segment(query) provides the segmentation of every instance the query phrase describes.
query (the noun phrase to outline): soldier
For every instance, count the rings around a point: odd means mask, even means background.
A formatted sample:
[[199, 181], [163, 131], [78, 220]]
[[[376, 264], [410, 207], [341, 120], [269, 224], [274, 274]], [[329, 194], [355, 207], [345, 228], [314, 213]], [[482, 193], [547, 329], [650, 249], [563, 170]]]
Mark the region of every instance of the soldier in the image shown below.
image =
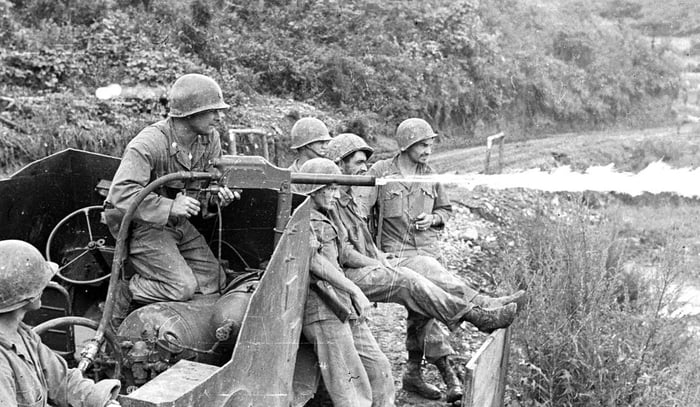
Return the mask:
[[[391, 182], [380, 189], [373, 188], [362, 205], [364, 213], [377, 213], [377, 239], [382, 250], [392, 257], [392, 264], [409, 268], [418, 272], [449, 293], [462, 296], [475, 304], [488, 307], [495, 305], [493, 299], [479, 295], [460, 278], [446, 270], [438, 259], [441, 259], [438, 233], [451, 216], [451, 205], [443, 185], [435, 182]], [[394, 157], [376, 162], [366, 174], [373, 176], [398, 179], [435, 174], [427, 162], [436, 135], [428, 123], [421, 119], [413, 118], [404, 121], [398, 126], [396, 134], [400, 150]], [[448, 387], [448, 399], [458, 399], [462, 395], [462, 390], [448, 361], [448, 356], [454, 353], [445, 334], [441, 335], [432, 328], [430, 321], [421, 316], [409, 313], [407, 324], [407, 349], [409, 353], [409, 370], [420, 363], [423, 356], [437, 367]], [[524, 292], [520, 291], [511, 296], [502, 298], [524, 304], [525, 299]], [[432, 340], [430, 344], [424, 340], [429, 333]]]
[[[488, 331], [509, 325], [514, 317], [513, 306], [503, 307], [521, 299], [524, 293], [520, 292], [510, 296], [498, 298], [490, 298], [479, 294], [464, 283], [462, 290], [472, 302], [444, 291], [437, 285], [420, 274], [421, 270], [399, 266], [400, 259], [388, 255], [377, 248], [367, 225], [366, 215], [362, 211], [355, 187], [346, 186], [340, 190], [340, 199], [336, 201], [337, 225], [345, 225], [350, 241], [358, 252], [389, 266], [383, 270], [378, 269], [370, 273], [371, 278], [365, 278], [370, 285], [366, 286], [361, 281], [352, 280], [363, 289], [370, 300], [381, 302], [399, 302], [390, 296], [386, 298], [372, 294], [384, 294], [377, 288], [390, 281], [393, 288], [402, 283], [414, 289], [404, 293], [416, 301], [427, 301], [445, 305], [459, 303], [468, 310], [465, 319], [484, 331]], [[438, 389], [423, 380], [420, 368], [424, 353], [428, 360], [440, 366], [448, 385], [446, 398], [451, 401], [461, 397], [461, 388], [445, 356], [455, 353], [446, 341], [444, 330], [434, 320], [445, 321], [439, 314], [421, 312], [420, 308], [408, 306], [409, 321], [418, 320], [424, 328], [415, 335], [406, 337], [409, 356], [406, 373], [403, 378], [403, 388], [432, 399], [440, 398], [441, 394]], [[363, 139], [353, 134], [340, 134], [329, 143], [328, 157], [336, 162], [345, 175], [364, 175], [367, 171], [367, 161], [374, 151]], [[430, 264], [432, 258], [423, 258], [420, 262]]]
[[[377, 344], [364, 319], [371, 304], [359, 288], [345, 276], [339, 263], [347, 256], [348, 245], [342, 239], [328, 215], [339, 192], [336, 185], [317, 185], [303, 184], [294, 186], [296, 192], [308, 194], [311, 199], [312, 257], [309, 265], [312, 276], [320, 281], [323, 291], [309, 290], [303, 325], [303, 334], [313, 345], [318, 358], [322, 376], [334, 406], [339, 407], [388, 407], [394, 405], [394, 389], [390, 363]], [[318, 158], [305, 162], [300, 168], [300, 172], [340, 174], [338, 168], [329, 160]], [[323, 292], [335, 293], [338, 306], [349, 311], [341, 317], [323, 298]]]
[[[225, 282], [223, 271], [204, 238], [187, 219], [199, 213], [201, 205], [213, 205], [215, 202], [201, 202], [183, 193], [184, 184], [180, 181], [173, 181], [145, 198], [135, 213], [129, 244], [129, 264], [135, 272], [129, 283], [120, 282], [112, 324], [114, 329], [126, 315], [132, 300], [143, 304], [161, 301], [188, 301], [197, 292], [208, 294], [217, 293]], [[212, 160], [221, 156], [220, 138], [215, 128], [223, 116], [222, 111], [230, 107], [224, 101], [220, 87], [212, 78], [197, 74], [187, 74], [176, 80], [169, 93], [169, 117], [142, 130], [127, 146], [104, 205], [106, 222], [113, 234], [117, 236], [122, 217], [138, 193], [148, 184], [161, 176], [179, 171], [210, 171], [213, 167]], [[226, 206], [239, 196], [223, 186], [217, 196], [219, 205]]]
[[320, 157], [325, 157], [328, 142], [332, 139], [326, 126], [323, 122], [315, 118], [307, 117], [299, 120], [295, 123], [291, 131], [291, 135], [292, 141], [291, 148], [297, 151], [297, 158], [291, 165], [289, 169], [294, 172], [298, 172], [301, 166], [309, 159]]
[[28, 326], [21, 322], [27, 312], [38, 310], [41, 306], [41, 294], [59, 267], [54, 263], [46, 262], [38, 250], [28, 243], [17, 240], [0, 241], [0, 407], [31, 406], [43, 407], [48, 406], [67, 407], [72, 406], [93, 407], [116, 406], [120, 405], [115, 399], [119, 393], [120, 385], [119, 380], [105, 380], [95, 383], [91, 380], [83, 378], [81, 372], [76, 369], [69, 369], [64, 359], [59, 356], [41, 342], [41, 340]]

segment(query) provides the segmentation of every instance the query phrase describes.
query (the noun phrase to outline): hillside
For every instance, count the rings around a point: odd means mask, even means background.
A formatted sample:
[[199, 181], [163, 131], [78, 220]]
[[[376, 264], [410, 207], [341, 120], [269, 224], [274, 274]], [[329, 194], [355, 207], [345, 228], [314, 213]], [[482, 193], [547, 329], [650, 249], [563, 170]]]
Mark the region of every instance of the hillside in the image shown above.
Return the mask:
[[[290, 3], [269, 0], [254, 2], [199, 0], [170, 2], [162, 0], [108, 0], [90, 1], [2, 0], [0, 4], [0, 95], [4, 98], [0, 106], [0, 167], [14, 167], [69, 146], [118, 155], [128, 139], [145, 124], [160, 118], [167, 108], [160, 103], [163, 91], [183, 72], [203, 72], [216, 78], [222, 85], [227, 100], [234, 105], [222, 130], [259, 125], [274, 135], [278, 152], [286, 152], [286, 116], [317, 113], [337, 131], [356, 118], [369, 138], [390, 135], [396, 124], [409, 115], [424, 117], [444, 134], [446, 143], [458, 145], [481, 144], [480, 138], [501, 128], [523, 140], [555, 132], [622, 127], [642, 127], [670, 121], [669, 106], [680, 90], [680, 76], [674, 58], [661, 47], [654, 48], [629, 22], [606, 19], [601, 12], [565, 1], [543, 3], [500, 0], [494, 2], [433, 0], [425, 2], [359, 0], [347, 2], [303, 0]], [[119, 97], [105, 101], [95, 100], [95, 89], [113, 83], [124, 87], [162, 90], [148, 98]]]

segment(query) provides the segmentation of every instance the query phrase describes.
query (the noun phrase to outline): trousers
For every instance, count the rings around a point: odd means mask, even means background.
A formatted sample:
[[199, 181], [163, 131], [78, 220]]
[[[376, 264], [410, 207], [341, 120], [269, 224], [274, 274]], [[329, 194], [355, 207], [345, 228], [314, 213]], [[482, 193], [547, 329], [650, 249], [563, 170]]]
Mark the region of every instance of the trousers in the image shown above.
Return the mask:
[[[431, 363], [441, 358], [455, 353], [448, 340], [449, 332], [435, 320], [414, 311], [409, 310], [407, 320], [406, 350], [410, 352], [422, 352], [426, 360]], [[404, 267], [410, 269], [419, 274], [446, 292], [460, 298], [471, 306], [471, 302], [478, 293], [467, 285], [465, 281], [449, 271], [435, 258], [427, 256], [418, 255], [411, 257], [403, 257], [391, 259], [390, 262], [397, 267]]]
[[327, 319], [305, 324], [302, 329], [305, 337], [313, 344], [323, 379], [332, 401], [335, 407], [393, 407], [395, 394], [390, 362], [379, 347], [366, 323], [351, 318], [346, 324], [337, 319]]
[[136, 273], [131, 279], [129, 287], [135, 301], [146, 303], [165, 301], [186, 301], [192, 298], [195, 293], [210, 294], [217, 293], [225, 282], [224, 272], [204, 238], [189, 221], [182, 219], [171, 224], [170, 222], [162, 229], [134, 222], [129, 247], [130, 251], [128, 259], [130, 265]]

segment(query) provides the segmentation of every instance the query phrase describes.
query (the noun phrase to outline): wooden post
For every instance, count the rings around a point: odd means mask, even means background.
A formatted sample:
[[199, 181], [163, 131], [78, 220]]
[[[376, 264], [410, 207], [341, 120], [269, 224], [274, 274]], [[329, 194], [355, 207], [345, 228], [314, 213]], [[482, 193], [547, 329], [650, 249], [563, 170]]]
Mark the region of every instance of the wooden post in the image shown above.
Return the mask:
[[493, 140], [500, 140], [499, 153], [499, 174], [502, 170], [502, 162], [503, 140], [506, 135], [502, 132], [497, 133], [497, 134], [487, 137], [487, 148], [485, 164], [484, 173], [489, 175], [490, 171], [490, 163], [491, 151], [493, 144]]
[[236, 131], [233, 129], [229, 129], [228, 134], [229, 139], [228, 152], [229, 155], [235, 155], [237, 154], [236, 147]]

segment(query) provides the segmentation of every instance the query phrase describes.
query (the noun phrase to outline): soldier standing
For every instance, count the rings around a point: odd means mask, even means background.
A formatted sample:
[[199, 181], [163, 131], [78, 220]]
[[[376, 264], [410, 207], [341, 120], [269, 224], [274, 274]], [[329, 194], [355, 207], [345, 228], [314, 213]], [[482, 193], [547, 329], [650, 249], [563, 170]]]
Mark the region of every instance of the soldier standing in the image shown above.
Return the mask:
[[42, 343], [38, 335], [32, 332], [28, 326], [21, 322], [27, 312], [38, 310], [41, 306], [41, 294], [59, 267], [54, 263], [46, 262], [38, 250], [27, 242], [16, 240], [0, 241], [0, 407], [32, 406], [43, 407], [48, 406], [67, 407], [71, 406], [94, 407], [117, 406], [121, 405], [115, 400], [121, 386], [119, 380], [104, 380], [97, 383], [84, 378], [78, 369], [69, 369], [64, 359]]
[[292, 172], [299, 172], [301, 166], [310, 159], [320, 157], [325, 157], [328, 143], [331, 139], [328, 129], [323, 122], [315, 118], [307, 117], [299, 120], [295, 123], [291, 131], [291, 135], [292, 141], [291, 148], [296, 151], [297, 157], [289, 168]]
[[[136, 273], [128, 284], [121, 282], [118, 288], [113, 321], [114, 329], [126, 315], [132, 300], [143, 304], [161, 301], [187, 301], [197, 292], [208, 294], [217, 293], [225, 282], [223, 271], [204, 238], [187, 219], [199, 213], [202, 205], [214, 205], [216, 202], [202, 202], [183, 193], [184, 183], [176, 180], [148, 195], [136, 211], [129, 241], [129, 263]], [[127, 146], [105, 202], [105, 220], [112, 233], [117, 236], [122, 218], [138, 193], [148, 184], [161, 176], [179, 171], [212, 171], [213, 160], [221, 156], [220, 137], [215, 127], [223, 117], [223, 110], [230, 108], [224, 101], [220, 87], [212, 78], [197, 74], [187, 74], [177, 79], [169, 92], [169, 117], [142, 130]], [[224, 186], [217, 195], [218, 203], [224, 207], [239, 196]]]
[[[347, 186], [340, 189], [340, 198], [336, 201], [337, 225], [345, 227], [349, 240], [357, 251], [389, 267], [376, 268], [360, 280], [352, 280], [361, 287], [370, 300], [382, 302], [396, 302], [407, 305], [411, 321], [419, 321], [419, 325], [425, 327], [417, 333], [419, 338], [407, 338], [409, 357], [406, 373], [403, 378], [403, 388], [431, 399], [441, 398], [440, 390], [423, 380], [420, 368], [424, 353], [429, 361], [442, 365], [447, 363], [438, 360], [454, 352], [446, 343], [444, 330], [436, 324], [436, 320], [446, 323], [444, 317], [434, 312], [422, 312], [420, 307], [410, 306], [414, 302], [438, 305], [422, 309], [452, 310], [452, 315], [456, 315], [454, 304], [462, 304], [462, 319], [471, 323], [481, 330], [487, 332], [508, 326], [515, 316], [516, 305], [506, 306], [523, 298], [523, 291], [510, 296], [495, 298], [483, 296], [460, 280], [461, 290], [465, 295], [458, 297], [445, 291], [432, 281], [421, 275], [422, 270], [399, 266], [402, 264], [433, 264], [433, 258], [418, 255], [411, 261], [406, 261], [378, 249], [367, 226], [367, 219], [361, 208], [361, 199], [355, 191], [356, 187]], [[345, 175], [364, 175], [367, 171], [367, 161], [374, 151], [362, 138], [353, 134], [339, 134], [328, 144], [328, 157], [336, 162]], [[461, 397], [461, 389], [458, 385], [448, 386], [447, 399], [452, 400]], [[450, 382], [454, 382], [449, 367], [445, 367]], [[391, 288], [391, 294], [382, 290], [383, 285]], [[404, 292], [398, 289], [402, 284], [409, 289]], [[422, 348], [422, 352], [415, 352], [416, 347]], [[410, 297], [398, 301], [402, 295]]]
[[[479, 295], [460, 278], [446, 269], [440, 262], [439, 231], [451, 217], [452, 209], [446, 191], [440, 183], [432, 182], [400, 181], [404, 179], [435, 174], [434, 170], [427, 164], [436, 135], [426, 121], [416, 118], [404, 120], [397, 128], [396, 135], [400, 150], [394, 157], [376, 162], [366, 174], [373, 176], [398, 179], [378, 189], [372, 189], [363, 205], [363, 213], [377, 212], [377, 238], [380, 248], [390, 256], [393, 265], [406, 267], [418, 272], [447, 292], [458, 295], [475, 304], [487, 307], [502, 305], [499, 300]], [[462, 397], [462, 388], [448, 357], [455, 353], [447, 339], [447, 333], [434, 328], [434, 322], [418, 314], [409, 312], [407, 323], [407, 333], [406, 346], [409, 354], [407, 372], [404, 378], [404, 386], [427, 397], [433, 393], [430, 385], [424, 384], [420, 371], [423, 358], [437, 367], [447, 386], [446, 400], [455, 401]], [[526, 300], [522, 291], [507, 297], [501, 297], [507, 301], [520, 302]]]

